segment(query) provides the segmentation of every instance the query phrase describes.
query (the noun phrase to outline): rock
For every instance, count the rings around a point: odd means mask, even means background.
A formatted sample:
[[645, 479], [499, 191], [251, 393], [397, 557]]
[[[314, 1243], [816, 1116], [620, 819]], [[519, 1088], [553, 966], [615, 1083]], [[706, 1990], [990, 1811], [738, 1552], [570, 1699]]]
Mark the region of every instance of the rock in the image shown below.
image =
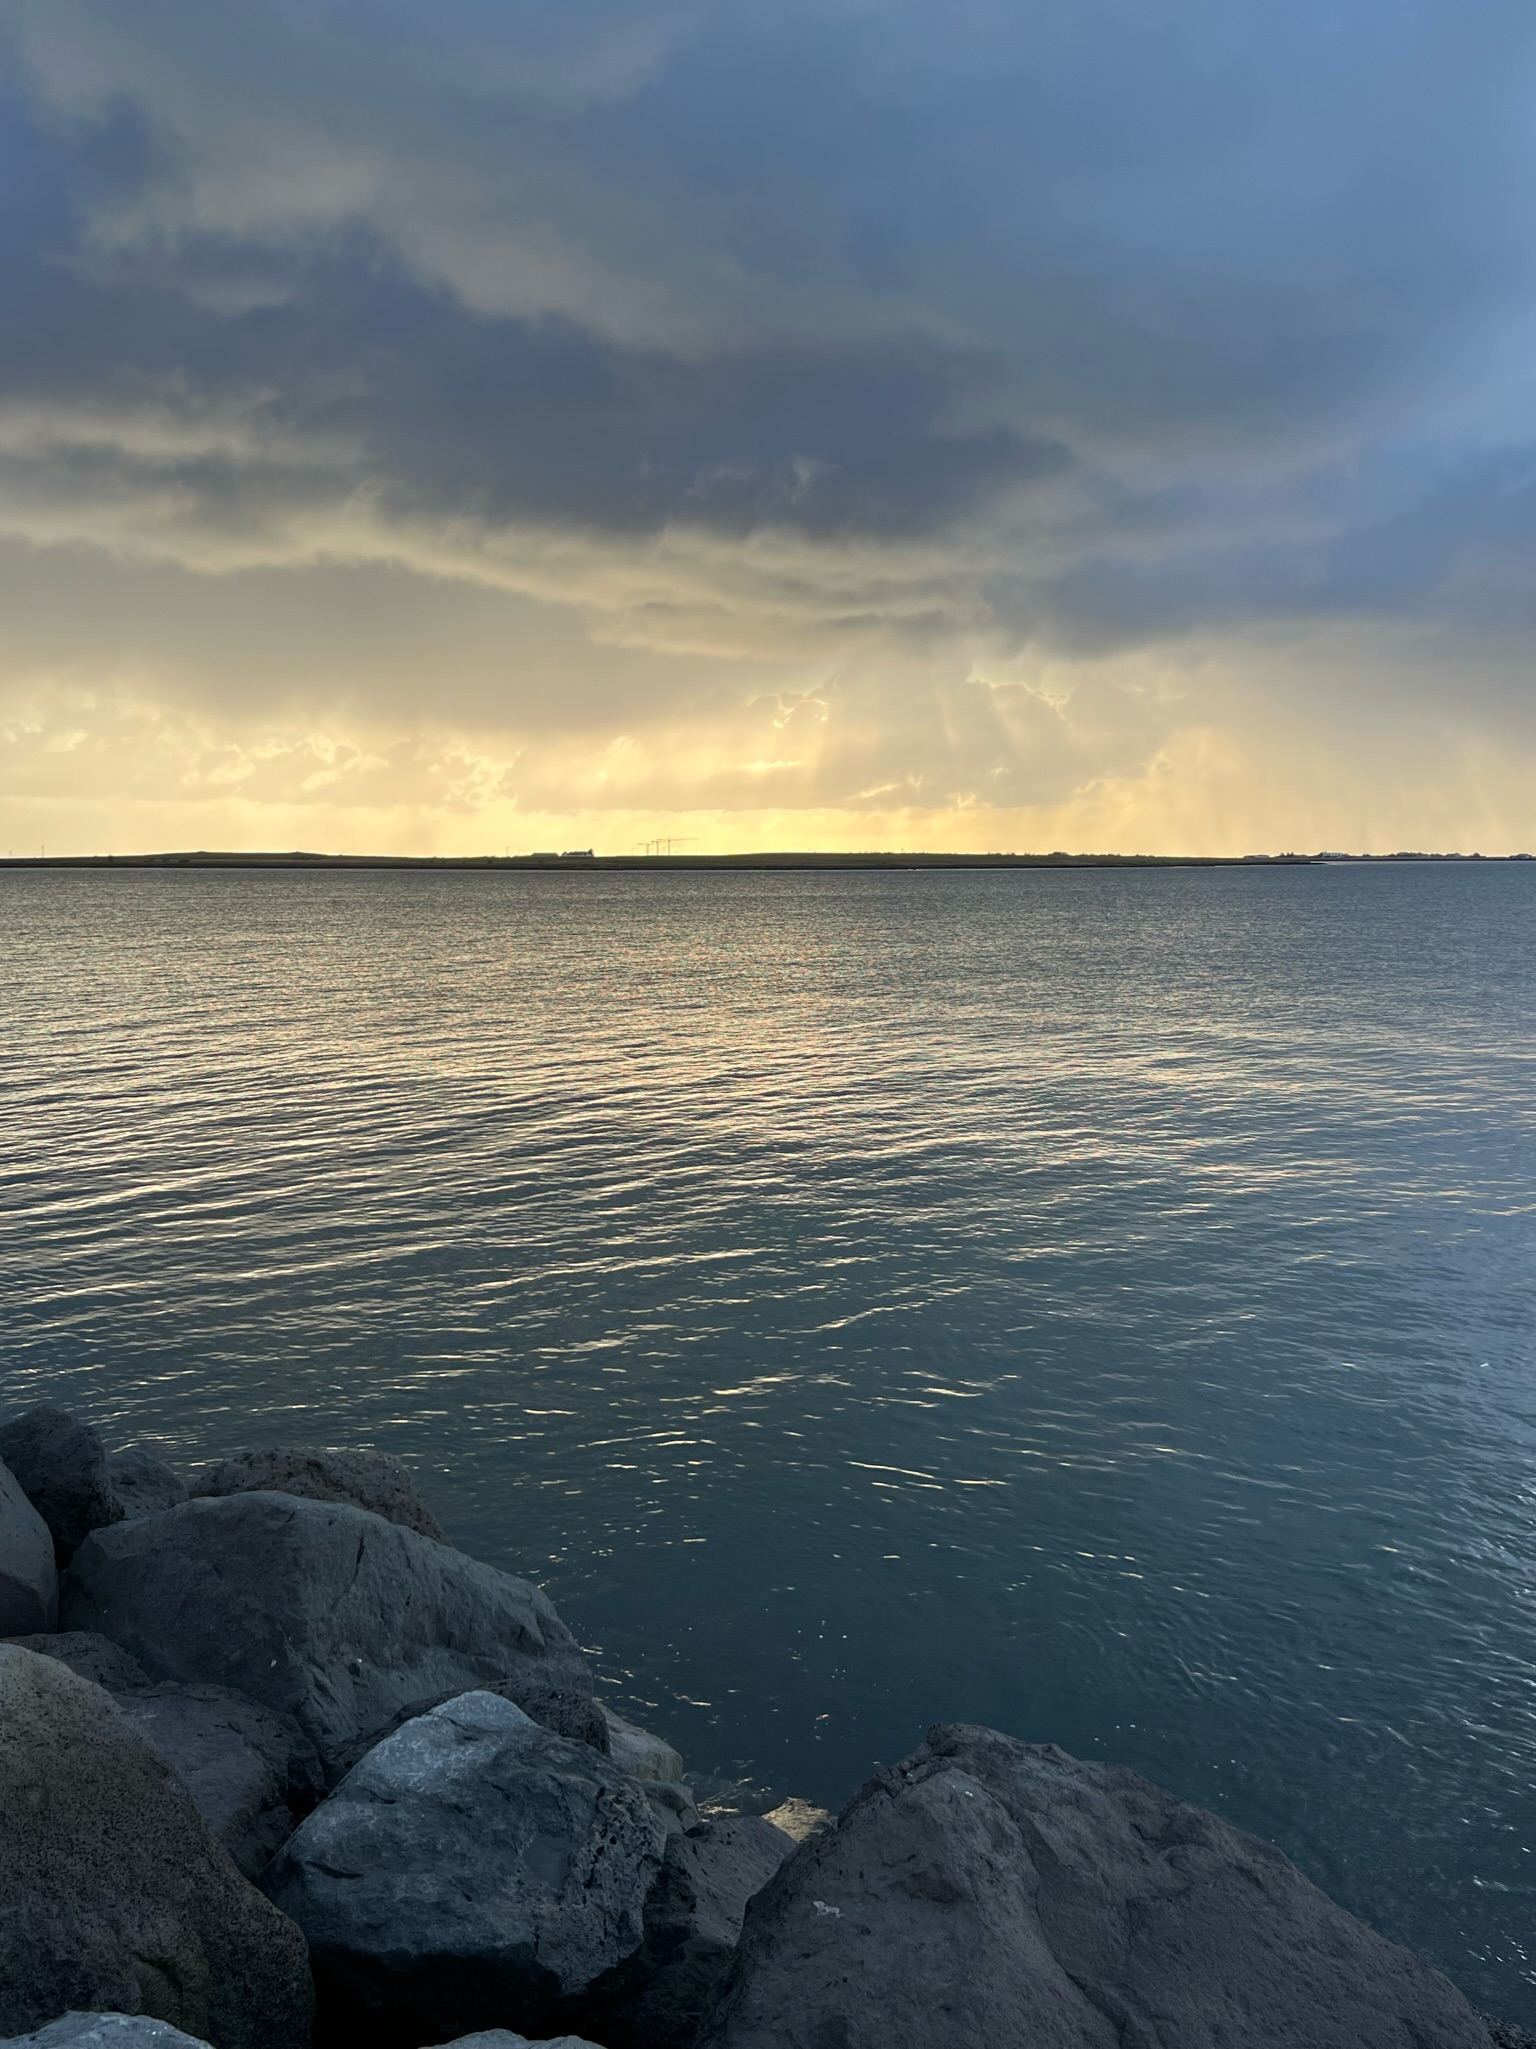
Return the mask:
[[53, 1629], [56, 1618], [58, 1586], [53, 1539], [49, 1528], [9, 1468], [0, 1463], [0, 1636]]
[[440, 2045], [440, 2049], [600, 2049], [597, 2045], [572, 2035], [563, 2035], [556, 2038], [542, 2038], [535, 2042], [524, 2036], [496, 2028], [461, 2037], [451, 2044]]
[[203, 1819], [247, 1877], [255, 1877], [324, 1793], [324, 1777], [316, 1751], [293, 1719], [218, 1686], [153, 1682], [138, 1662], [107, 1639], [84, 1631], [11, 1638], [13, 1646], [59, 1661], [78, 1676], [107, 1690], [127, 1725], [183, 1783]]
[[585, 1657], [541, 1590], [361, 1509], [274, 1492], [193, 1499], [178, 1508], [99, 1531], [83, 1545], [66, 1580], [60, 1608], [66, 1626], [105, 1634], [140, 1660], [154, 1679], [218, 1684], [294, 1718], [318, 1751], [331, 1783], [343, 1772], [357, 1743], [415, 1700], [508, 1677], [561, 1690], [590, 1692]]
[[44, 1404], [8, 1419], [0, 1428], [0, 1455], [51, 1532], [58, 1565], [66, 1565], [77, 1547], [91, 1531], [119, 1520], [122, 1512], [112, 1488], [105, 1449], [98, 1434], [58, 1407]]
[[485, 1691], [510, 1701], [540, 1725], [608, 1755], [608, 1727], [603, 1712], [590, 1696], [519, 1680], [483, 1681], [472, 1687], [461, 1686], [414, 1702], [399, 1710], [384, 1727], [367, 1733], [348, 1746], [340, 1759], [342, 1776], [388, 1734], [468, 1691]]
[[696, 1806], [692, 1789], [688, 1785], [672, 1781], [654, 1781], [638, 1780], [636, 1782], [669, 1832], [680, 1832], [698, 1825], [703, 1818]]
[[211, 2049], [209, 2045], [164, 2022], [138, 2015], [92, 2012], [71, 2012], [32, 2033], [0, 2042], [0, 2049]]
[[222, 1462], [196, 1475], [190, 1491], [194, 1497], [218, 1497], [254, 1491], [276, 1491], [314, 1500], [338, 1502], [366, 1510], [440, 1543], [448, 1541], [440, 1525], [420, 1500], [408, 1469], [396, 1458], [374, 1451], [292, 1447], [250, 1452]]
[[451, 2044], [440, 2045], [440, 2049], [600, 2049], [597, 2045], [572, 2035], [565, 2035], [555, 2038], [542, 2038], [536, 2043], [523, 2036], [499, 2029], [495, 2029], [461, 2037]]
[[561, 2025], [580, 2026], [581, 2004], [595, 1982], [641, 1947], [645, 1902], [662, 1864], [664, 1834], [636, 1785], [591, 1749], [546, 1731], [501, 1697], [475, 1691], [415, 1718], [376, 1747], [299, 1829], [262, 1880], [268, 1895], [302, 1927], [310, 1943], [323, 2023], [338, 2038], [410, 2045], [509, 2022], [541, 2034]]
[[186, 1786], [201, 1817], [247, 1877], [256, 1877], [324, 1794], [324, 1778], [317, 1753], [293, 1719], [218, 1686], [167, 1683], [116, 1696], [125, 1720]]
[[8, 1640], [17, 1647], [58, 1660], [80, 1677], [116, 1695], [149, 1686], [151, 1681], [141, 1665], [118, 1646], [105, 1637], [86, 1631], [63, 1631], [49, 1634], [19, 1635]]
[[638, 1779], [663, 1782], [681, 1782], [686, 1771], [681, 1755], [662, 1739], [633, 1724], [605, 1705], [599, 1705], [609, 1731], [609, 1753], [622, 1770]]
[[738, 1816], [704, 1822], [669, 1839], [661, 1877], [646, 1907], [646, 1940], [637, 1954], [601, 1987], [605, 2010], [588, 2021], [612, 2049], [690, 2049], [711, 1992], [734, 1956], [747, 1903], [770, 1879], [796, 1848], [785, 1834], [760, 1817]]
[[124, 1724], [108, 1696], [54, 1660], [3, 1646], [0, 1662], [0, 2035], [39, 2029], [62, 2013], [88, 2010], [148, 2015], [227, 2049], [304, 2049], [310, 2030], [312, 1991], [301, 1933], [238, 1873], [169, 1769]]
[[830, 1826], [833, 1818], [827, 1809], [816, 1806], [797, 1797], [792, 1797], [764, 1816], [767, 1821], [798, 1843]]
[[1479, 2017], [1483, 2020], [1492, 2049], [1536, 2049], [1536, 2036], [1516, 2024], [1499, 2020], [1484, 2014]]
[[983, 1728], [938, 1726], [914, 1755], [871, 1780], [826, 1833], [809, 1838], [749, 1908], [737, 1957], [716, 1993], [697, 2041], [707, 2049], [1132, 2049], [1489, 2049], [1485, 2028], [1445, 1978], [1336, 1907], [1276, 1850], [1118, 1767], [1080, 1763], [1053, 1747], [1027, 1745]]
[[131, 1446], [111, 1456], [108, 1467], [111, 1486], [125, 1517], [130, 1518], [156, 1512], [179, 1505], [188, 1498], [188, 1485], [174, 1469], [147, 1446]]

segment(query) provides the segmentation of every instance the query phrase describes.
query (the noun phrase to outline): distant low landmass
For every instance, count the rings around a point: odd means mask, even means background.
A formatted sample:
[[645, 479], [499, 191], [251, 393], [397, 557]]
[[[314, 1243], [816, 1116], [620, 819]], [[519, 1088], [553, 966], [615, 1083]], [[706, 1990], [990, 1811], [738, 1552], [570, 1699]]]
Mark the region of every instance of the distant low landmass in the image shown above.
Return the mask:
[[601, 854], [589, 849], [501, 855], [422, 856], [197, 850], [193, 851], [112, 855], [8, 855], [0, 858], [0, 868], [170, 868], [395, 869], [791, 870], [1043, 868], [1172, 868], [1272, 867], [1322, 864], [1532, 860], [1529, 852], [1504, 856], [1414, 851], [1380, 855], [1341, 852], [1257, 854], [1223, 856], [1084, 853], [775, 852], [700, 854], [651, 853]]

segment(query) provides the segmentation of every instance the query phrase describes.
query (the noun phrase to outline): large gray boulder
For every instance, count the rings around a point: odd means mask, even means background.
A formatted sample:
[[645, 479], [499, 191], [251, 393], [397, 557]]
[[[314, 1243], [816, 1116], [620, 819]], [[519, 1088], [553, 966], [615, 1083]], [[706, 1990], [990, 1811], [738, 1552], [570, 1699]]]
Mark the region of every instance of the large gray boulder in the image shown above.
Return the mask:
[[691, 2049], [711, 1993], [734, 1957], [747, 1905], [794, 1852], [795, 1844], [785, 1833], [761, 1817], [737, 1816], [705, 1821], [669, 1836], [661, 1875], [646, 1905], [646, 1939], [635, 1955], [600, 1987], [601, 2008], [595, 2002], [587, 2021], [612, 2049]]
[[578, 1693], [592, 1690], [585, 1657], [541, 1590], [370, 1513], [340, 1504], [261, 1492], [192, 1500], [180, 1507], [99, 1531], [82, 1546], [62, 1590], [63, 1625], [106, 1635], [138, 1659], [154, 1679], [222, 1685], [295, 1719], [317, 1749], [332, 1783], [345, 1768], [359, 1740], [386, 1726], [400, 1709], [423, 1698], [506, 1677]]
[[196, 1497], [217, 1497], [255, 1491], [279, 1491], [310, 1499], [338, 1502], [361, 1508], [441, 1543], [448, 1541], [439, 1523], [419, 1498], [410, 1471], [395, 1457], [374, 1451], [287, 1446], [251, 1452], [221, 1462], [195, 1475], [190, 1491]]
[[120, 1519], [123, 1512], [112, 1487], [106, 1450], [98, 1434], [56, 1405], [41, 1405], [11, 1417], [0, 1425], [0, 1456], [51, 1531], [58, 1565], [66, 1565], [77, 1547], [91, 1531]]
[[5, 2038], [0, 2049], [211, 2049], [209, 2045], [164, 2022], [137, 2015], [95, 2012], [72, 2012], [25, 2036]]
[[595, 1983], [641, 1947], [646, 1901], [661, 1866], [666, 1836], [639, 1788], [593, 1750], [548, 1732], [500, 1696], [471, 1692], [414, 1719], [376, 1747], [299, 1829], [262, 1880], [266, 1890], [309, 1938], [323, 2022], [330, 2033], [383, 2043], [420, 2044], [478, 2028], [514, 2026], [538, 2035], [575, 2024]]
[[56, 1621], [58, 1586], [53, 1539], [47, 1525], [9, 1469], [0, 1462], [0, 1636], [50, 1630]]
[[0, 2034], [25, 2034], [71, 2011], [115, 2012], [164, 2020], [223, 2049], [304, 2049], [311, 2031], [312, 1987], [301, 1933], [239, 1874], [170, 1770], [124, 1724], [109, 1697], [57, 1662], [8, 1645], [0, 1648]]
[[293, 1719], [221, 1687], [171, 1682], [115, 1695], [116, 1705], [127, 1724], [183, 1782], [202, 1818], [247, 1877], [256, 1878], [325, 1792], [319, 1755]]
[[108, 1461], [109, 1481], [124, 1518], [154, 1513], [178, 1505], [188, 1499], [188, 1485], [171, 1465], [147, 1445], [134, 1445], [113, 1454]]
[[1026, 1745], [984, 1728], [939, 1726], [913, 1756], [870, 1781], [829, 1830], [808, 1839], [748, 1909], [742, 1942], [697, 2040], [707, 2049], [1110, 2049], [1451, 2049], [1489, 2049], [1486, 2029], [1450, 1982], [1334, 1905], [1276, 1850], [1118, 1767], [1080, 1763], [1053, 1747]]

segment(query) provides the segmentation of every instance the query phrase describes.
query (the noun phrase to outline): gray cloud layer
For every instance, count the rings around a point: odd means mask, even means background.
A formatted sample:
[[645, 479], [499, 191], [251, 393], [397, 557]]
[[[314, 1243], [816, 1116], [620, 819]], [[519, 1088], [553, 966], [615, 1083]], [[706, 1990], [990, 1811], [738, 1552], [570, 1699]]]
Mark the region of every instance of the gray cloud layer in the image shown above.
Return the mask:
[[[1282, 11], [1241, 0], [1087, 0], [1045, 7], [980, 0], [715, 0], [250, 0], [215, 10], [190, 0], [12, 0], [0, 13], [10, 94], [0, 106], [0, 534], [157, 566], [271, 577], [338, 562], [510, 592], [509, 602], [577, 608], [605, 643], [697, 654], [687, 690], [722, 690], [721, 660], [862, 661], [873, 638], [922, 662], [948, 641], [1001, 658], [1024, 646], [1091, 654], [1294, 629], [1371, 626], [1498, 644], [1485, 688], [1507, 702], [1534, 619], [1536, 245], [1528, 232], [1536, 16], [1522, 0], [1300, 0]], [[502, 688], [525, 726], [539, 692], [475, 654], [455, 671], [466, 704]], [[594, 656], [593, 704], [667, 690], [651, 654], [622, 672]], [[140, 585], [117, 596], [146, 647], [166, 637], [155, 606], [201, 607]], [[325, 643], [325, 600], [287, 601]], [[518, 614], [534, 644], [554, 646], [564, 629]], [[48, 634], [13, 614], [12, 652]], [[224, 687], [255, 688], [236, 659]]]

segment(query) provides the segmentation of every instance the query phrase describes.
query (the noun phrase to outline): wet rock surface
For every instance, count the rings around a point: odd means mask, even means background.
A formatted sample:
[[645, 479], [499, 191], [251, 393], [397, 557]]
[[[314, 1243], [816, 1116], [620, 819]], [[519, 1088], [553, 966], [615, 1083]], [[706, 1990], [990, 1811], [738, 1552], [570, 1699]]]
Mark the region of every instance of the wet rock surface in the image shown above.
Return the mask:
[[246, 1453], [203, 1470], [194, 1477], [190, 1491], [196, 1497], [218, 1497], [254, 1491], [278, 1491], [309, 1499], [343, 1503], [368, 1511], [442, 1544], [448, 1541], [439, 1523], [420, 1499], [410, 1472], [399, 1460], [375, 1451], [288, 1446]]
[[1352, 2049], [1488, 2049], [1484, 2026], [1450, 1982], [1334, 1905], [1277, 1851], [1130, 1773], [963, 1724], [935, 1728], [919, 1752], [870, 1781], [829, 1830], [807, 1840], [748, 1910], [741, 1944], [698, 2037], [707, 2049], [1066, 2049], [1294, 2049], [1313, 2044]]
[[238, 1871], [202, 1821], [185, 1789], [157, 1756], [126, 1727], [109, 1697], [53, 1660], [7, 1645], [0, 1652], [0, 2033], [24, 2035], [72, 2011], [112, 2011], [164, 2020], [223, 2049], [304, 2049], [310, 2034], [312, 1991], [303, 1937]]
[[587, 1660], [541, 1590], [364, 1510], [276, 1492], [192, 1499], [180, 1507], [97, 1532], [82, 1547], [62, 1588], [61, 1619], [67, 1627], [106, 1635], [140, 1661], [153, 1679], [220, 1684], [295, 1719], [316, 1748], [332, 1782], [346, 1766], [358, 1741], [386, 1725], [401, 1708], [426, 1696], [508, 1677], [561, 1690], [590, 1692]]
[[414, 1719], [374, 1749], [296, 1833], [262, 1881], [269, 1896], [303, 1929], [310, 1943], [324, 2028], [332, 2035], [366, 2036], [382, 2044], [416, 2045], [485, 2027], [513, 2024], [536, 2034], [571, 2025], [595, 1982], [635, 1953], [645, 1940], [644, 1906], [662, 1865], [665, 1836], [638, 1787], [590, 1748], [552, 1734], [499, 1696], [472, 1692]]

